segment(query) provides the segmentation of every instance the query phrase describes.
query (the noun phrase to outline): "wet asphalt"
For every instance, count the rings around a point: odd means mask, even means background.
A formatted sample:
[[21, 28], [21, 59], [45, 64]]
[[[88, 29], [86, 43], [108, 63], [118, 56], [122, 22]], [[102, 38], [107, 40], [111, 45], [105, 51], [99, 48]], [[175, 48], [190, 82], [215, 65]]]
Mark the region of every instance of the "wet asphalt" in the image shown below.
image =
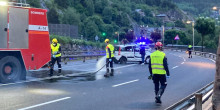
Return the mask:
[[[162, 104], [157, 106], [154, 102], [154, 86], [152, 80], [148, 80], [147, 77], [149, 76], [148, 65], [139, 65], [138, 63], [118, 64], [115, 65], [115, 77], [103, 78], [103, 74], [105, 73], [105, 69], [104, 69], [97, 73], [92, 75], [68, 75], [50, 79], [43, 79], [15, 84], [0, 85], [0, 110], [162, 110], [166, 108], [185, 97], [193, 93], [214, 80], [215, 68], [215, 63], [209, 59], [204, 58], [194, 55], [192, 59], [187, 58], [186, 54], [178, 52], [166, 51], [166, 55], [168, 59], [169, 67], [171, 76], [168, 80], [168, 85], [162, 99]], [[66, 65], [62, 66], [64, 70], [70, 70], [76, 72], [72, 74], [76, 74], [86, 72], [94, 72], [95, 70], [97, 61], [93, 60], [90, 60], [85, 63], [79, 62], [70, 62]], [[27, 80], [35, 78], [29, 76]]]

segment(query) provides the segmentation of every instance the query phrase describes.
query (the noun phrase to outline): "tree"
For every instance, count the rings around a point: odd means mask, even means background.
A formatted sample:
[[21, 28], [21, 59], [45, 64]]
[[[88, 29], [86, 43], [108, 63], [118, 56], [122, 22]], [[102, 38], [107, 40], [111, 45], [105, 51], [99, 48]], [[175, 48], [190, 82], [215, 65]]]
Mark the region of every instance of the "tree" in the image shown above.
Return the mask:
[[134, 12], [133, 14], [133, 18], [136, 22], [140, 22], [141, 20], [141, 16], [138, 12]]
[[54, 7], [51, 9], [50, 10], [48, 13], [48, 22], [54, 24], [59, 24], [60, 23], [59, 19], [59, 15], [56, 8]]
[[215, 32], [215, 22], [212, 20], [211, 19], [199, 18], [196, 22], [195, 28], [202, 36], [202, 53], [203, 51], [204, 42], [203, 44], [204, 41], [204, 36], [206, 36], [207, 35]]
[[88, 21], [88, 22], [84, 24], [84, 27], [82, 31], [84, 32], [85, 37], [89, 40], [93, 40], [94, 42], [94, 38], [97, 34], [98, 36], [98, 27], [95, 23], [94, 21]]
[[170, 30], [166, 31], [164, 35], [165, 37], [165, 44], [173, 44], [174, 40], [174, 38], [178, 35], [180, 39], [179, 44], [187, 45], [191, 44], [190, 40], [183, 31], [175, 30]]
[[186, 27], [184, 23], [182, 21], [178, 20], [176, 21], [175, 22], [175, 27], [179, 27], [184, 28]]
[[128, 42], [133, 42], [135, 38], [134, 31], [128, 31], [125, 36], [126, 36], [126, 40], [130, 41]]
[[106, 7], [106, 9], [105, 7], [102, 13], [103, 17], [103, 21], [108, 24], [111, 24], [112, 16], [112, 11], [110, 7]]
[[102, 14], [102, 12], [107, 5], [108, 5], [108, 1], [106, 0], [97, 0], [95, 3], [95, 12], [101, 14]]
[[156, 32], [152, 32], [150, 37], [152, 38], [154, 42], [156, 42], [160, 39], [162, 38], [161, 33], [157, 31]]
[[30, 6], [38, 8], [41, 8], [41, 5], [40, 0], [27, 0], [27, 3], [31, 5]]
[[[214, 91], [212, 99], [212, 106], [213, 104], [212, 109], [215, 110], [219, 110], [220, 108], [220, 56], [219, 58], [220, 54], [220, 43], [218, 46], [217, 58], [216, 61], [216, 71], [214, 85], [214, 89], [213, 87]], [[220, 36], [219, 38], [219, 43], [220, 41]]]
[[94, 14], [94, 9], [95, 11], [94, 7], [93, 0], [86, 0], [85, 2], [87, 11], [87, 15], [90, 16]]
[[[56, 2], [60, 8], [65, 8], [69, 7], [72, 3], [74, 1], [70, 0], [54, 0], [55, 4]], [[39, 1], [41, 0], [37, 0]]]
[[78, 14], [74, 8], [68, 8], [68, 9], [64, 11], [64, 13], [62, 17], [62, 20], [61, 20], [63, 24], [67, 24], [74, 25], [72, 24], [76, 25], [79, 25], [80, 19], [80, 15]]

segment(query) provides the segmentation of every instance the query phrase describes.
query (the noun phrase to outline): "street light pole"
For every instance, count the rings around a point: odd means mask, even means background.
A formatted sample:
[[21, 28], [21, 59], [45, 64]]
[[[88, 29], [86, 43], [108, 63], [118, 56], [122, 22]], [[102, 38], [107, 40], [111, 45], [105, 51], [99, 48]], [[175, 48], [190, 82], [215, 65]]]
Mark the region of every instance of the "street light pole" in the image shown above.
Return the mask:
[[119, 31], [117, 35], [118, 35], [118, 43], [120, 46], [119, 35]]
[[189, 24], [192, 23], [192, 27], [193, 35], [193, 52], [194, 50], [194, 45], [195, 47], [194, 42], [194, 30], [195, 22], [193, 21], [188, 21], [185, 23]]
[[193, 52], [194, 50], [194, 25], [195, 25], [193, 20], [192, 24], [193, 34]]
[[162, 33], [163, 41], [163, 45], [165, 45], [164, 42], [165, 39], [164, 34], [164, 24], [162, 27]]

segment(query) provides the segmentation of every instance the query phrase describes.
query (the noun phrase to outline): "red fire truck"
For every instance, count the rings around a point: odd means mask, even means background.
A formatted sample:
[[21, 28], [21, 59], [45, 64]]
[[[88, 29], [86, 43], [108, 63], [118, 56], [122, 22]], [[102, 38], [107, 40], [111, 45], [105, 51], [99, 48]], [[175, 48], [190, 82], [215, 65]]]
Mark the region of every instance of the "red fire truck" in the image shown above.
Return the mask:
[[19, 3], [0, 3], [0, 82], [4, 83], [13, 82], [19, 80], [26, 80], [26, 70], [35, 70], [40, 68], [51, 60], [51, 53], [49, 35], [47, 17], [47, 13], [46, 15], [47, 10], [27, 7]]

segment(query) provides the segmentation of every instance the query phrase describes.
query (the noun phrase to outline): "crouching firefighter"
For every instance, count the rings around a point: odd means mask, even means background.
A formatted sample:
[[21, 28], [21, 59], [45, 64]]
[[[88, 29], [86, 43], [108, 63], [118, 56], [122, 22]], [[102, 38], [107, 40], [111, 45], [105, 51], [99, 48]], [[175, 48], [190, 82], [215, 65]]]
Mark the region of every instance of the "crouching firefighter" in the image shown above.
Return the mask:
[[[109, 44], [109, 39], [107, 39], [105, 40], [106, 46], [106, 75], [105, 73], [104, 77], [108, 77], [109, 75], [109, 71], [110, 73], [110, 77], [111, 76], [114, 76], [113, 62], [114, 58], [114, 52], [113, 54], [114, 50], [114, 46], [111, 44]], [[109, 63], [110, 64], [111, 72], [110, 72], [109, 67]]]
[[52, 41], [51, 47], [51, 51], [52, 55], [51, 54], [52, 58], [51, 56], [50, 69], [50, 74], [48, 75], [53, 76], [54, 65], [57, 61], [58, 69], [58, 75], [60, 75], [61, 71], [61, 63], [60, 65], [61, 61], [61, 45], [59, 44], [57, 39], [55, 37]]
[[150, 77], [149, 75], [148, 79], [153, 79], [154, 84], [155, 88], [155, 102], [161, 104], [159, 103], [163, 103], [161, 101], [161, 97], [163, 94], [167, 85], [167, 80], [165, 79], [170, 77], [167, 61], [167, 59], [165, 53], [162, 52], [162, 46], [163, 46], [161, 42], [157, 42], [155, 45], [156, 49], [156, 51], [151, 54], [150, 57], [149, 67]]

